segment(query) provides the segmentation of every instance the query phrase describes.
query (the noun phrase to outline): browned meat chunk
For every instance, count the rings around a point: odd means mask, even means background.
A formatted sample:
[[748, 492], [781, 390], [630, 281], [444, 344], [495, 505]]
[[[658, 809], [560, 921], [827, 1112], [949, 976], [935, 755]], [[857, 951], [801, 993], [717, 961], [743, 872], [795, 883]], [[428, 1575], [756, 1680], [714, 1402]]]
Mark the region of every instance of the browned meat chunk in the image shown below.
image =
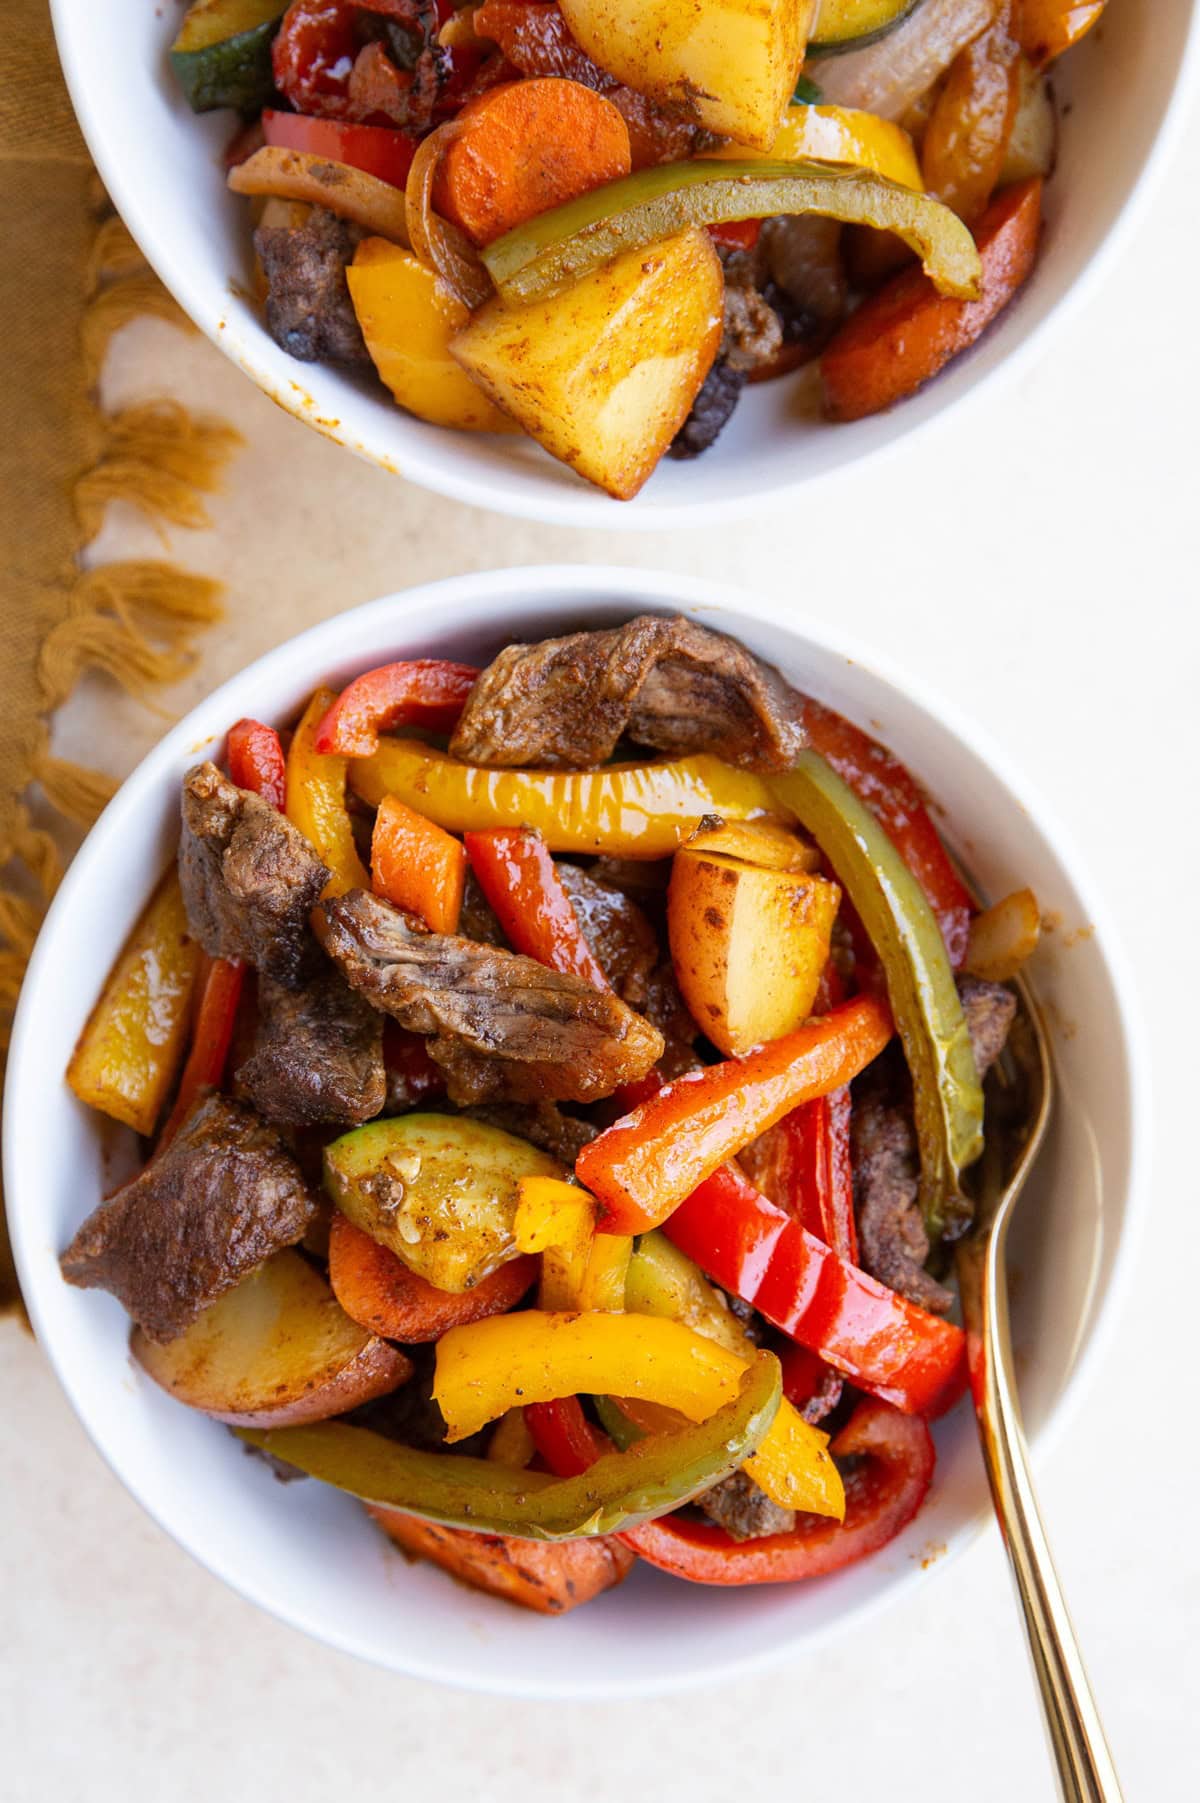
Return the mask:
[[360, 228], [316, 206], [300, 226], [259, 226], [253, 241], [269, 287], [264, 314], [269, 331], [280, 347], [301, 361], [369, 365], [370, 360], [349, 292], [345, 272], [364, 233]]
[[411, 1031], [433, 1036], [428, 1050], [445, 1072], [450, 1099], [463, 1105], [498, 1101], [593, 1100], [645, 1074], [662, 1052], [662, 1035], [613, 995], [599, 992], [583, 980], [548, 969], [531, 959], [458, 936], [435, 934], [368, 892], [357, 890], [324, 903], [328, 951], [353, 987]]
[[498, 918], [486, 898], [473, 872], [468, 869], [458, 927], [461, 935], [478, 942], [508, 948], [508, 942]]
[[738, 1470], [696, 1499], [695, 1506], [738, 1542], [792, 1531], [795, 1525], [795, 1512], [777, 1505], [744, 1471]]
[[80, 1287], [105, 1289], [116, 1295], [150, 1340], [166, 1342], [180, 1335], [206, 1308], [281, 1249], [301, 1240], [317, 1207], [298, 1166], [274, 1133], [248, 1107], [211, 1093], [200, 1101], [167, 1149], [135, 1179], [102, 1203], [81, 1227], [60, 1263], [66, 1280]]
[[714, 444], [734, 412], [748, 378], [746, 370], [737, 367], [724, 356], [718, 354], [693, 403], [690, 413], [669, 447], [669, 455], [676, 460], [686, 460], [700, 455]]
[[725, 279], [724, 332], [719, 354], [733, 370], [746, 374], [768, 366], [777, 358], [783, 344], [783, 331], [779, 315], [760, 292], [757, 261], [753, 254], [735, 252], [724, 257]]
[[588, 944], [616, 993], [631, 1007], [642, 1009], [646, 1004], [650, 974], [659, 958], [656, 933], [639, 907], [622, 891], [599, 880], [594, 873], [563, 861], [557, 864], [558, 875], [569, 898]]
[[591, 1123], [565, 1113], [554, 1103], [544, 1102], [537, 1104], [510, 1104], [474, 1108], [470, 1111], [474, 1117], [528, 1141], [571, 1168], [584, 1146], [597, 1136], [599, 1129]]
[[309, 913], [328, 881], [328, 872], [302, 834], [279, 811], [255, 795], [237, 788], [210, 761], [191, 770], [183, 784], [179, 872], [189, 923], [209, 955], [250, 961], [265, 975], [294, 987], [320, 966], [320, 953], [309, 929]]
[[[860, 1244], [860, 1261], [864, 1269], [917, 1304], [937, 1313], [947, 1313], [953, 1296], [923, 1269], [931, 1247], [917, 1202], [919, 1161], [908, 1075], [895, 1048], [884, 1056], [854, 1085], [851, 1130], [855, 1198]], [[963, 976], [957, 981], [978, 1070], [982, 1078], [1003, 1049], [1016, 1007], [1016, 997], [1001, 985]]]
[[804, 743], [799, 698], [777, 673], [728, 637], [680, 617], [642, 616], [619, 628], [506, 647], [478, 679], [451, 741], [452, 754], [469, 762], [497, 767], [590, 768], [606, 762], [623, 734], [642, 745], [673, 754], [712, 752], [742, 766], [768, 770], [787, 769]]
[[383, 1018], [352, 990], [331, 965], [298, 991], [264, 978], [258, 988], [259, 1015], [253, 1053], [236, 1071], [236, 1084], [266, 1120], [281, 1125], [357, 1124], [377, 1116], [385, 1106], [386, 1084], [382, 1050]]
[[695, 1045], [702, 1033], [686, 1008], [675, 981], [673, 966], [669, 959], [659, 965], [650, 976], [644, 1014], [663, 1036], [664, 1049], [659, 1061], [659, 1071], [668, 1081], [698, 1067], [700, 1062], [695, 1051]]

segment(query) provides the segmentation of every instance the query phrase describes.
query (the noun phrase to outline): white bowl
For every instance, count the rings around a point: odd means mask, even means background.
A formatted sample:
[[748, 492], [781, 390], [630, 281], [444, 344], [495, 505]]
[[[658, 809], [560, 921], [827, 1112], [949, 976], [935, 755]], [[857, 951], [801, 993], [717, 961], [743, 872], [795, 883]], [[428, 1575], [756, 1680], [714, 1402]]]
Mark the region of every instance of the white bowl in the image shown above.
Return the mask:
[[270, 340], [250, 293], [250, 234], [245, 203], [226, 191], [219, 156], [232, 133], [231, 114], [192, 116], [171, 76], [165, 53], [177, 27], [176, 11], [135, 0], [51, 0], [56, 34], [71, 94], [89, 145], [114, 201], [146, 256], [195, 322], [278, 403], [342, 445], [439, 493], [502, 512], [569, 525], [655, 528], [747, 512], [907, 441], [918, 428], [950, 411], [1000, 366], [1010, 369], [1066, 298], [1077, 298], [1102, 246], [1112, 252], [1116, 227], [1148, 169], [1192, 42], [1196, 0], [1113, 0], [1101, 26], [1062, 63], [1056, 81], [1065, 112], [1059, 169], [1047, 192], [1047, 236], [1038, 269], [1023, 294], [979, 345], [918, 396], [885, 416], [835, 428], [805, 415], [797, 382], [786, 379], [748, 392], [715, 449], [693, 463], [665, 461], [638, 499], [621, 505], [589, 486], [525, 439], [448, 432], [407, 416], [376, 388], [327, 366], [297, 363]]
[[[1079, 1385], [1126, 1262], [1147, 1118], [1141, 1055], [1121, 959], [1094, 894], [1025, 780], [951, 708], [921, 698], [857, 647], [702, 582], [625, 570], [562, 567], [472, 575], [383, 599], [330, 620], [268, 654], [218, 690], [166, 735], [119, 791], [75, 858], [36, 945], [18, 1010], [8, 1070], [4, 1141], [5, 1189], [21, 1281], [39, 1339], [96, 1447], [155, 1519], [200, 1561], [247, 1597], [326, 1642], [403, 1672], [509, 1694], [590, 1697], [662, 1691], [718, 1677], [787, 1650], [816, 1647], [836, 1627], [931, 1580], [922, 1562], [932, 1549], [961, 1547], [984, 1517], [986, 1498], [972, 1422], [964, 1408], [937, 1427], [939, 1467], [928, 1503], [909, 1530], [875, 1558], [840, 1575], [806, 1585], [726, 1591], [695, 1587], [640, 1567], [622, 1588], [553, 1623], [455, 1585], [429, 1565], [407, 1565], [352, 1501], [311, 1482], [283, 1488], [221, 1428], [168, 1399], [129, 1358], [126, 1314], [112, 1297], [66, 1286], [56, 1258], [113, 1180], [113, 1159], [130, 1159], [133, 1139], [74, 1100], [62, 1072], [106, 973], [176, 842], [180, 777], [198, 757], [218, 751], [229, 723], [246, 714], [286, 722], [320, 680], [336, 681], [397, 655], [447, 655], [481, 662], [509, 640], [620, 621], [640, 611], [684, 611], [736, 635], [804, 688], [881, 734], [937, 797], [949, 838], [987, 894], [1029, 883], [1064, 926], [1038, 954], [1035, 975], [1056, 1029], [1061, 1098], [1050, 1139], [1017, 1221], [1015, 1322], [1029, 1429], [1040, 1438]], [[1068, 950], [1067, 927], [1094, 927]]]

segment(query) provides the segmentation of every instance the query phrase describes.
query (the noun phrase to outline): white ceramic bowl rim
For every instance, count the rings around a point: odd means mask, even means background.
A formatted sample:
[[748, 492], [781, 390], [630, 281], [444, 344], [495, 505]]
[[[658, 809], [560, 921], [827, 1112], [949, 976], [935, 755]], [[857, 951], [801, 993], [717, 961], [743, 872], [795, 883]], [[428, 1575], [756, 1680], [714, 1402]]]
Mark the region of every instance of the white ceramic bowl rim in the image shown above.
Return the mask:
[[[702, 464], [665, 466], [634, 502], [616, 503], [518, 440], [482, 440], [429, 427], [396, 409], [393, 414], [365, 405], [362, 393], [330, 367], [297, 364], [270, 341], [256, 313], [237, 293], [244, 270], [226, 265], [220, 275], [170, 236], [195, 197], [178, 191], [174, 210], [164, 207], [164, 191], [184, 185], [160, 168], [149, 180], [142, 115], [153, 116], [157, 132], [162, 113], [167, 33], [158, 9], [131, 10], [133, 36], [152, 32], [154, 43], [133, 46], [139, 58], [151, 52], [151, 69], [109, 55], [111, 25], [91, 0], [50, 0], [55, 30], [69, 91], [95, 162], [127, 226], [161, 279], [208, 337], [282, 407], [360, 455], [452, 499], [554, 524], [629, 530], [728, 520], [760, 512], [785, 494], [858, 473], [964, 409], [964, 402], [1025, 369], [1053, 319], [1060, 326], [1074, 314], [1117, 255], [1183, 129], [1184, 112], [1200, 69], [1200, 15], [1193, 0], [1169, 0], [1171, 12], [1154, 23], [1169, 56], [1178, 45], [1178, 73], [1157, 123], [1120, 171], [1098, 173], [1104, 196], [1089, 223], [1067, 198], [1063, 215], [1071, 238], [1061, 275], [1039, 270], [1002, 320], [934, 383], [890, 414], [849, 426], [821, 429], [815, 446], [801, 450], [785, 382], [758, 387]], [[1113, 14], [1066, 59], [1108, 55], [1103, 38], [1131, 29], [1117, 13], [1137, 0], [1113, 0]], [[213, 127], [187, 116], [196, 144], [196, 182], [212, 177]], [[216, 261], [218, 230], [212, 226], [206, 251]], [[1103, 146], [1099, 128], [1089, 140], [1087, 155]], [[1048, 205], [1058, 206], [1058, 188], [1051, 183]]]
[[[34, 949], [13, 1027], [4, 1118], [4, 1173], [17, 1266], [35, 1333], [94, 1445], [136, 1499], [197, 1561], [263, 1608], [331, 1645], [362, 1656], [364, 1648], [329, 1621], [310, 1614], [302, 1598], [283, 1600], [245, 1570], [233, 1570], [148, 1498], [138, 1479], [113, 1456], [80, 1394], [80, 1384], [47, 1319], [42, 1283], [60, 1283], [56, 1266], [42, 1263], [38, 1237], [38, 1153], [36, 1091], [27, 1095], [24, 1070], [43, 1017], [42, 993], [51, 961], [63, 955], [57, 928], [90, 892], [93, 872], [154, 794], [160, 772], [197, 752], [198, 716], [231, 720], [252, 709], [256, 678], [270, 666], [275, 685], [293, 677], [301, 688], [346, 665], [347, 630], [379, 623], [378, 650], [403, 651], [409, 613], [427, 609], [424, 619], [453, 619], [460, 605], [508, 598], [515, 590], [532, 602], [555, 595], [564, 614], [603, 599], [731, 614], [727, 626], [736, 632], [738, 620], [784, 629], [797, 645], [864, 667], [871, 678], [898, 691], [982, 759], [1054, 848], [1083, 902], [1115, 997], [1114, 1035], [1126, 1048], [1130, 1122], [1125, 1210], [1110, 1276], [1069, 1374], [1034, 1439], [1040, 1457], [1061, 1434], [1107, 1344], [1128, 1286], [1148, 1197], [1149, 1099], [1144, 1034], [1126, 959], [1102, 900], [1090, 884], [1067, 835], [1002, 749], [954, 706], [847, 636], [712, 583], [633, 569], [565, 566], [516, 569], [458, 577], [380, 599], [325, 621], [273, 650], [235, 675], [167, 733], [123, 784], [68, 870]], [[915, 1567], [812, 1632], [782, 1638], [738, 1658], [714, 1657], [701, 1672], [664, 1672], [638, 1680], [637, 1695], [659, 1694], [728, 1678], [767, 1663], [798, 1643], [813, 1647], [907, 1592], [924, 1574]], [[618, 1670], [581, 1680], [565, 1669], [550, 1689], [517, 1671], [465, 1673], [450, 1661], [394, 1659], [392, 1669], [498, 1694], [571, 1698], [622, 1697], [631, 1689]], [[988, 1519], [982, 1509], [956, 1532], [950, 1553], [962, 1551]]]

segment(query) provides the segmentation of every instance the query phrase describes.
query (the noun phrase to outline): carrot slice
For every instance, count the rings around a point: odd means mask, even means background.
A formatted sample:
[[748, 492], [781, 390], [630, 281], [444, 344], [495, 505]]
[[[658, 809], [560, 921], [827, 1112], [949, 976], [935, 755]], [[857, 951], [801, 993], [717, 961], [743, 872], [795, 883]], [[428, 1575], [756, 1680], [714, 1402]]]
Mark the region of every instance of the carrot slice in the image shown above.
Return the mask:
[[367, 1235], [337, 1211], [331, 1221], [328, 1256], [330, 1285], [343, 1310], [356, 1322], [385, 1338], [412, 1345], [434, 1342], [450, 1329], [510, 1311], [524, 1295], [538, 1275], [539, 1259], [527, 1255], [508, 1262], [464, 1294], [445, 1293], [408, 1269], [396, 1255]]
[[434, 207], [479, 245], [488, 244], [516, 225], [602, 184], [628, 174], [631, 167], [628, 129], [620, 112], [608, 99], [576, 82], [555, 78], [540, 78], [497, 86], [470, 103], [459, 115], [461, 130], [444, 152], [434, 185]]
[[388, 796], [380, 803], [373, 831], [371, 850], [372, 882], [374, 891], [398, 907], [421, 918], [433, 932], [451, 934], [456, 932], [464, 893], [467, 859], [464, 847], [457, 839], [394, 796]]
[[368, 1506], [368, 1514], [410, 1556], [427, 1558], [458, 1579], [489, 1593], [544, 1614], [563, 1614], [623, 1580], [634, 1562], [634, 1555], [612, 1537], [597, 1537], [557, 1543], [544, 1543], [439, 1526], [392, 1510]]
[[1040, 232], [1042, 183], [1035, 179], [1005, 189], [982, 216], [975, 234], [983, 266], [981, 298], [964, 302], [940, 296], [919, 268], [903, 272], [866, 301], [829, 343], [820, 361], [825, 412], [830, 419], [850, 422], [879, 412], [916, 391], [958, 353], [972, 344], [1015, 295], [1033, 269]]

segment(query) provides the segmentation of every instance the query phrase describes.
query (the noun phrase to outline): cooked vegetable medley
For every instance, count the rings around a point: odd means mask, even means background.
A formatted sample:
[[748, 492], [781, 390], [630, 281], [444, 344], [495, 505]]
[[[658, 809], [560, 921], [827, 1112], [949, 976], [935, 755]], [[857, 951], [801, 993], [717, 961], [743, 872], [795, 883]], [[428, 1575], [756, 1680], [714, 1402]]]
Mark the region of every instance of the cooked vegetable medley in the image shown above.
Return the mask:
[[90, 1017], [66, 1075], [79, 1098], [143, 1135], [144, 1169], [94, 1208], [61, 1259], [67, 1281], [115, 1294], [134, 1320], [132, 1351], [149, 1378], [287, 1469], [348, 1491], [402, 1547], [501, 1597], [557, 1614], [620, 1582], [639, 1558], [687, 1580], [717, 1585], [793, 1581], [846, 1567], [894, 1538], [921, 1508], [935, 1465], [928, 1420], [955, 1404], [965, 1386], [965, 1342], [945, 1286], [946, 1247], [971, 1224], [970, 1171], [985, 1138], [984, 1076], [1002, 1055], [1017, 999], [1006, 983], [1037, 945], [1038, 905], [1026, 890], [981, 913], [945, 849], [913, 779], [883, 748], [727, 637], [684, 618], [649, 618], [502, 651], [484, 670], [429, 658], [391, 663], [314, 696], [289, 732], [249, 719], [231, 725], [224, 764], [202, 762], [183, 779], [178, 864], [157, 886]]
[[1026, 281], [1038, 253], [1042, 185], [1054, 165], [1058, 124], [1047, 69], [1100, 18], [1105, 0], [481, 0], [195, 0], [170, 55], [179, 82], [194, 109], [237, 108], [245, 121], [228, 148], [229, 187], [253, 199], [255, 248], [267, 329], [291, 355], [371, 372], [410, 414], [457, 430], [520, 431], [617, 499], [635, 496], [664, 455], [690, 459], [713, 445], [746, 387], [817, 363], [827, 418], [857, 420], [907, 398], [978, 337]]

